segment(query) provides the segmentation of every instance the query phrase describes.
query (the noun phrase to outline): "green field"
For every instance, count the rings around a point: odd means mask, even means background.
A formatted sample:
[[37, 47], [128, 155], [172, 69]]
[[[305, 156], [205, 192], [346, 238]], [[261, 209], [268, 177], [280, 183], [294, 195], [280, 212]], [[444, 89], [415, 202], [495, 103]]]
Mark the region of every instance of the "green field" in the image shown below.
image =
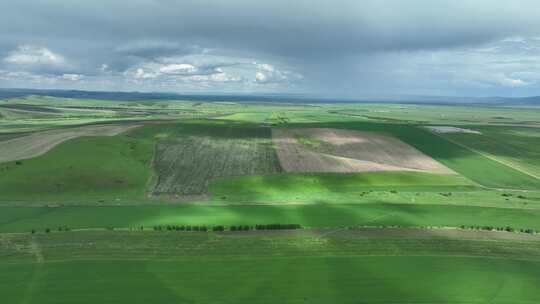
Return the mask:
[[524, 209], [483, 207], [473, 206], [383, 203], [379, 202], [362, 204], [323, 204], [259, 205], [248, 206], [236, 205], [225, 205], [215, 206], [199, 204], [164, 206], [134, 206], [84, 207], [80, 206], [68, 207], [36, 207], [32, 208], [18, 207], [3, 207], [0, 216], [0, 232], [30, 232], [33, 228], [43, 232], [47, 227], [52, 229], [65, 225], [71, 228], [137, 228], [141, 226], [151, 229], [155, 225], [249, 225], [278, 223], [293, 224], [300, 224], [307, 227], [383, 226], [397, 225], [407, 227], [418, 227], [435, 226], [444, 227], [475, 226], [512, 227], [516, 229], [531, 229], [540, 230], [540, 223], [538, 219], [540, 209]]
[[[533, 303], [540, 300], [536, 287], [540, 282], [540, 242], [537, 237], [514, 239], [505, 235], [486, 240], [484, 235], [471, 235], [464, 239], [447, 234], [431, 235], [413, 231], [391, 230], [374, 230], [346, 231], [335, 233], [326, 230], [292, 233], [235, 233], [123, 232], [74, 232], [34, 235], [5, 235], [2, 240], [5, 245], [0, 251], [0, 286], [12, 286], [2, 290], [3, 300], [13, 303], [96, 303], [104, 299], [120, 303], [175, 302], [206, 303], [219, 299], [219, 303], [251, 303], [255, 300], [262, 303], [281, 301], [289, 303], [420, 303]], [[423, 288], [417, 288], [420, 281]]]
[[444, 136], [447, 138], [502, 162], [534, 176], [540, 176], [540, 164], [538, 160], [540, 157], [540, 133], [536, 128], [518, 127], [511, 128], [503, 127], [494, 127], [490, 126], [486, 127], [475, 128], [482, 134], [448, 134]]
[[148, 140], [134, 139], [123, 135], [112, 137], [84, 137], [72, 140], [58, 146], [44, 155], [31, 159], [0, 164], [0, 200], [7, 201], [34, 201], [51, 202], [75, 201], [82, 198], [85, 202], [92, 201], [96, 203], [101, 200], [112, 202], [116, 200], [135, 199], [144, 198], [145, 186], [150, 175], [148, 164], [152, 156], [153, 142]]
[[[172, 101], [104, 101], [31, 96], [0, 101], [0, 143], [41, 130], [93, 124], [129, 122], [143, 125], [115, 136], [93, 136], [71, 139], [34, 158], [0, 163], [0, 292], [5, 303], [354, 303], [540, 303], [540, 241], [536, 231], [540, 231], [540, 141], [540, 108], [374, 104], [296, 104]], [[367, 131], [397, 138], [451, 169], [454, 175], [403, 171], [344, 173], [283, 173], [271, 136], [271, 128], [334, 128]], [[303, 228], [294, 231], [200, 232], [153, 231], [156, 226], [178, 225], [215, 226], [252, 226], [269, 224], [299, 224]], [[479, 131], [483, 134], [434, 134], [423, 127], [427, 125], [457, 126]], [[305, 145], [322, 145], [308, 138], [294, 139]], [[483, 231], [492, 228], [510, 229], [515, 232]]]

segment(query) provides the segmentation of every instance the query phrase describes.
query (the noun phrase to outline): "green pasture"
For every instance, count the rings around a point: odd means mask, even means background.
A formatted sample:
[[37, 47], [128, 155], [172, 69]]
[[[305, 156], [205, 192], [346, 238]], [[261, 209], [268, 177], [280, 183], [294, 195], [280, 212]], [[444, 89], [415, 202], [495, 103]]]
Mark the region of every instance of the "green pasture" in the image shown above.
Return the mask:
[[518, 127], [503, 127], [485, 126], [474, 128], [482, 134], [467, 134], [463, 133], [455, 134], [445, 134], [444, 137], [459, 143], [472, 149], [478, 151], [512, 166], [520, 170], [531, 174], [540, 177], [540, 141], [540, 129], [536, 128]]
[[373, 257], [276, 258], [278, 259], [209, 260], [202, 258], [194, 258], [183, 261], [84, 261], [41, 264], [0, 264], [0, 285], [3, 299], [10, 303], [70, 303], [100, 303], [105, 300], [116, 303], [276, 303], [405, 303], [480, 303], [493, 304], [538, 303], [540, 299], [537, 287], [540, 282], [540, 262], [460, 257], [396, 257], [379, 256]]
[[0, 232], [28, 232], [34, 229], [42, 231], [48, 228], [53, 228], [65, 225], [72, 228], [136, 228], [142, 226], [148, 228], [157, 225], [250, 225], [279, 223], [300, 224], [306, 227], [376, 226], [387, 226], [396, 225], [408, 227], [433, 226], [441, 226], [458, 227], [462, 225], [473, 226], [510, 226], [517, 229], [540, 229], [540, 209], [521, 209], [435, 204], [401, 204], [391, 203], [337, 204], [321, 202], [317, 204], [263, 205], [213, 205], [207, 204], [116, 206], [101, 207], [97, 206], [51, 207], [1, 207], [0, 220]]
[[46, 202], [50, 203], [79, 200], [97, 203], [102, 200], [112, 203], [119, 200], [144, 198], [146, 184], [150, 176], [149, 162], [151, 158], [153, 149], [153, 142], [149, 140], [138, 140], [125, 135], [110, 137], [83, 137], [68, 141], [54, 148], [44, 155], [31, 159], [4, 163], [0, 163], [0, 201]]
[[250, 233], [228, 234], [163, 232], [66, 232], [35, 235], [0, 235], [0, 291], [5, 302], [12, 303], [95, 303], [104, 301], [118, 303], [272, 303], [276, 302], [297, 303], [534, 303], [540, 301], [540, 293], [536, 287], [540, 284], [540, 242], [536, 239], [525, 240], [497, 239], [492, 240], [474, 237], [454, 238], [431, 236], [366, 235], [344, 232], [331, 233], [321, 231], [314, 233], [284, 234]]

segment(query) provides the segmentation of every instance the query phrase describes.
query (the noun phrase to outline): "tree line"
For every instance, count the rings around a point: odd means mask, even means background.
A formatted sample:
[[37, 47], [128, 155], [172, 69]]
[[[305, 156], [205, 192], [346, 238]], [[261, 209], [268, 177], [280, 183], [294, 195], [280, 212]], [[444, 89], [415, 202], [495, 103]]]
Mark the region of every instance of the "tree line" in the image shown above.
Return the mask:
[[216, 232], [229, 231], [241, 231], [264, 230], [289, 230], [300, 229], [303, 227], [298, 224], [258, 224], [253, 226], [251, 225], [232, 225], [228, 226], [220, 225], [213, 226], [199, 225], [159, 225], [153, 226], [153, 230], [158, 231], [188, 231], [203, 232], [212, 231]]

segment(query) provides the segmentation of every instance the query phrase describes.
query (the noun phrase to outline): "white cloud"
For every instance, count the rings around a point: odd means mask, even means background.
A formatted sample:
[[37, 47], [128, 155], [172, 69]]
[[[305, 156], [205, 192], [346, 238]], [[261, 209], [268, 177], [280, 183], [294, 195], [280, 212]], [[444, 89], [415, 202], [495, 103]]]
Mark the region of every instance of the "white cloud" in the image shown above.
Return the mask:
[[274, 72], [275, 70], [274, 66], [273, 66], [269, 64], [258, 64], [259, 69], [269, 72]]
[[11, 64], [24, 65], [61, 65], [66, 63], [64, 57], [59, 54], [53, 52], [45, 47], [41, 47], [29, 45], [22, 45], [15, 50], [9, 53], [7, 57], [3, 59], [6, 62]]
[[81, 80], [82, 76], [83, 75], [77, 74], [64, 74], [60, 77], [64, 80], [74, 81], [78, 81]]
[[159, 76], [159, 74], [150, 72], [144, 72], [146, 71], [142, 68], [137, 68], [133, 74], [133, 77], [137, 79], [148, 79], [155, 78]]
[[303, 76], [301, 74], [286, 70], [281, 70], [270, 64], [265, 63], [261, 64], [254, 62], [258, 70], [255, 74], [255, 82], [260, 83], [270, 83], [291, 82], [295, 82], [303, 79]]
[[181, 64], [175, 63], [177, 64], [167, 64], [160, 67], [159, 70], [161, 73], [170, 74], [191, 74], [197, 72], [198, 69], [193, 65], [192, 64], [180, 63]]
[[520, 87], [528, 85], [529, 83], [524, 81], [520, 79], [504, 78], [502, 80], [501, 78], [500, 84], [507, 87]]
[[5, 65], [6, 73], [0, 74], [0, 79], [5, 79], [4, 85], [11, 83], [17, 84], [25, 82], [39, 84], [47, 84], [52, 83], [59, 88], [97, 88], [104, 90], [128, 89], [133, 90], [166, 90], [230, 92], [238, 91], [251, 92], [261, 91], [269, 92], [275, 89], [279, 89], [284, 92], [294, 87], [294, 80], [302, 78], [299, 74], [289, 71], [286, 66], [276, 63], [261, 63], [249, 57], [242, 57], [218, 54], [216, 50], [198, 54], [166, 56], [131, 58], [124, 63], [131, 64], [122, 71], [117, 71], [121, 65], [115, 62], [97, 61], [91, 64], [78, 63], [73, 56], [68, 63], [63, 56], [43, 47], [21, 46], [9, 54], [4, 63], [12, 63]]
[[264, 73], [260, 72], [256, 72], [255, 76], [255, 80], [258, 82], [265, 82], [267, 81], [267, 77]]

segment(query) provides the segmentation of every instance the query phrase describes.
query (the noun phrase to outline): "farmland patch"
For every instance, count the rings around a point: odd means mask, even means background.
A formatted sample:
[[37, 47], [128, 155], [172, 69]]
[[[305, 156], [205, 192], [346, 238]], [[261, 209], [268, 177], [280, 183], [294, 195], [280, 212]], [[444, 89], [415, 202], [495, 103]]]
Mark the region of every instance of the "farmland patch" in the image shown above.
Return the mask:
[[6, 162], [37, 157], [38, 156], [44, 154], [59, 144], [71, 139], [83, 136], [113, 136], [138, 126], [135, 124], [110, 124], [106, 125], [95, 125], [72, 128], [59, 129], [34, 133], [26, 136], [14, 138], [3, 142], [0, 146], [0, 162]]
[[277, 153], [282, 167], [286, 172], [350, 172], [397, 171], [416, 171], [449, 174], [453, 174], [451, 170], [414, 148], [396, 138], [370, 132], [325, 128], [306, 128], [304, 129], [272, 129], [272, 137], [276, 144]]
[[[156, 147], [153, 165], [155, 172], [155, 176], [151, 192], [154, 196], [163, 194], [176, 196], [187, 195], [200, 195], [206, 193], [208, 184], [212, 178], [248, 175], [260, 175], [277, 173], [281, 171], [270, 137], [270, 130], [263, 128], [255, 128], [247, 129], [241, 128], [215, 127], [207, 130], [199, 129], [179, 133], [177, 137], [169, 137], [159, 142]], [[224, 132], [218, 129], [230, 130], [225, 134], [217, 134], [212, 131]]]

